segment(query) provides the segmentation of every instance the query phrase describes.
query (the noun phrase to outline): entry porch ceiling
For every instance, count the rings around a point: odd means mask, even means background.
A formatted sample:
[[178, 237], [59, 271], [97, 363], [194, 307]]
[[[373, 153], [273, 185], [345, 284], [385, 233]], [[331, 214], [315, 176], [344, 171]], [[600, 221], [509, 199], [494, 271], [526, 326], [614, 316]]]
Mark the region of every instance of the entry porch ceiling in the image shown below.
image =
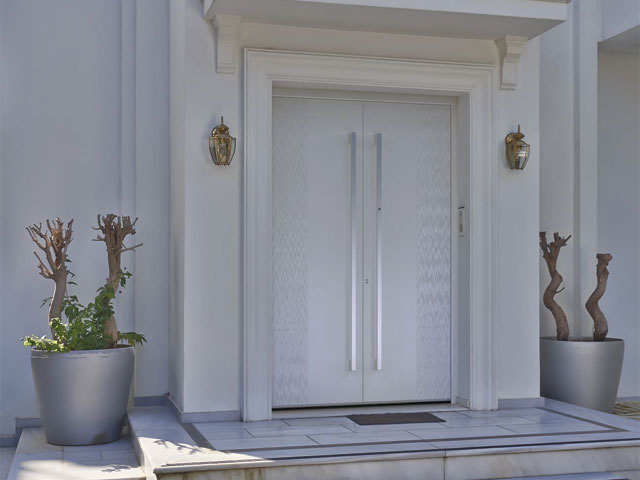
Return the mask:
[[508, 35], [524, 36], [531, 39], [568, 19], [568, 5], [566, 0], [386, 0], [204, 0], [204, 12], [208, 18], [217, 14], [241, 15], [243, 22], [275, 24], [306, 27], [447, 37], [468, 38], [494, 41]]

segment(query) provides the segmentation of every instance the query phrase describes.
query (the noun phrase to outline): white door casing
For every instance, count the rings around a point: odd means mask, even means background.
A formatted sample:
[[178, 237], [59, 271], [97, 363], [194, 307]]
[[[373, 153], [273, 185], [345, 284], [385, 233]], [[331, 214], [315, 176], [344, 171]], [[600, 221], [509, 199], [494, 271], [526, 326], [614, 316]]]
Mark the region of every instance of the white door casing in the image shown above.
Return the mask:
[[497, 409], [493, 317], [495, 301], [494, 281], [495, 233], [496, 142], [495, 138], [496, 76], [495, 66], [452, 64], [344, 56], [245, 49], [244, 209], [244, 389], [243, 418], [247, 421], [271, 419], [272, 400], [271, 351], [272, 272], [271, 257], [271, 211], [272, 179], [271, 146], [272, 90], [274, 86], [302, 86], [314, 88], [357, 88], [370, 91], [463, 96], [468, 97], [470, 128], [470, 204], [468, 208], [469, 232], [471, 243], [470, 278], [470, 369], [469, 402], [472, 409]]

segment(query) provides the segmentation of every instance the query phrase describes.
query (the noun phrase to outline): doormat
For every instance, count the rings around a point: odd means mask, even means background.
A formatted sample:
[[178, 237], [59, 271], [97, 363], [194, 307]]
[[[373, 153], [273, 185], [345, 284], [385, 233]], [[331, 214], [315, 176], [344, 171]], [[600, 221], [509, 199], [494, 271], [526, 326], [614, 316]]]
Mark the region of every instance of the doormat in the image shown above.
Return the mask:
[[393, 413], [367, 414], [347, 415], [348, 418], [359, 425], [378, 425], [399, 424], [422, 423], [444, 422], [446, 421], [432, 414], [425, 412], [416, 412], [414, 413]]

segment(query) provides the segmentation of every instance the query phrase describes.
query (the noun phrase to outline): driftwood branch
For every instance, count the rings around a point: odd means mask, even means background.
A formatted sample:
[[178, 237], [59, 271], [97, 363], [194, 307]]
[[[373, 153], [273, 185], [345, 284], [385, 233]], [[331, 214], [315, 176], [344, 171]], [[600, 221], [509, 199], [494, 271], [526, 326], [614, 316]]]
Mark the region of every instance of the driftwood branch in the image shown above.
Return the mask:
[[[38, 260], [38, 267], [39, 273], [42, 277], [53, 280], [55, 284], [54, 291], [50, 304], [48, 317], [50, 321], [54, 318], [61, 318], [63, 300], [66, 293], [67, 279], [70, 272], [67, 268], [67, 250], [72, 238], [72, 228], [73, 220], [68, 221], [66, 228], [63, 221], [58, 218], [53, 221], [46, 220], [46, 227], [43, 231], [42, 223], [36, 224], [26, 227], [29, 236], [36, 245], [44, 254], [45, 261], [35, 250], [34, 254]], [[55, 332], [51, 328], [52, 337], [56, 339]]]
[[546, 232], [540, 232], [540, 245], [543, 253], [543, 257], [547, 265], [551, 280], [543, 295], [543, 302], [546, 308], [550, 310], [554, 317], [556, 323], [557, 335], [557, 339], [565, 341], [568, 340], [570, 331], [565, 313], [554, 298], [557, 293], [561, 292], [564, 288], [560, 288], [564, 279], [557, 270], [557, 261], [561, 248], [566, 245], [571, 236], [562, 238], [556, 231], [554, 234], [554, 242], [547, 243]]
[[[108, 257], [109, 274], [107, 282], [112, 288], [115, 295], [118, 290], [120, 280], [122, 273], [121, 266], [121, 257], [122, 253], [134, 250], [143, 244], [139, 244], [129, 247], [124, 246], [124, 241], [128, 235], [135, 235], [136, 231], [134, 227], [138, 219], [133, 220], [128, 216], [118, 216], [114, 214], [97, 215], [98, 226], [92, 228], [103, 235], [98, 234], [94, 241], [101, 241], [105, 243]], [[105, 323], [105, 331], [111, 339], [111, 347], [117, 343], [118, 335], [118, 329], [115, 317], [112, 315], [110, 319]]]
[[597, 258], [598, 262], [596, 267], [597, 285], [594, 291], [586, 302], [585, 307], [592, 318], [594, 323], [593, 341], [601, 341], [606, 338], [608, 331], [608, 323], [605, 316], [598, 305], [599, 300], [604, 294], [606, 289], [609, 272], [607, 267], [612, 258], [611, 254], [598, 253]]

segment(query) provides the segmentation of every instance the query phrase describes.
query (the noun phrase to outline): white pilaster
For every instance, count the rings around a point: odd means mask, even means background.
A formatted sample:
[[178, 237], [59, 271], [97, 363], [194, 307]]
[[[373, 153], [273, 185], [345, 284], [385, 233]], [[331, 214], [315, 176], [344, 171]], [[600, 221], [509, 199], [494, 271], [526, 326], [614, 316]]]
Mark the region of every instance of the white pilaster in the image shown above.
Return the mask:
[[575, 306], [578, 313], [574, 335], [591, 336], [593, 324], [584, 307], [585, 302], [595, 287], [595, 270], [598, 234], [597, 230], [598, 220], [598, 181], [597, 177], [598, 163], [597, 77], [599, 29], [599, 2], [595, 0], [582, 0], [573, 4], [574, 26], [574, 144], [576, 168], [575, 172], [574, 205], [574, 237], [577, 247], [574, 251]]

